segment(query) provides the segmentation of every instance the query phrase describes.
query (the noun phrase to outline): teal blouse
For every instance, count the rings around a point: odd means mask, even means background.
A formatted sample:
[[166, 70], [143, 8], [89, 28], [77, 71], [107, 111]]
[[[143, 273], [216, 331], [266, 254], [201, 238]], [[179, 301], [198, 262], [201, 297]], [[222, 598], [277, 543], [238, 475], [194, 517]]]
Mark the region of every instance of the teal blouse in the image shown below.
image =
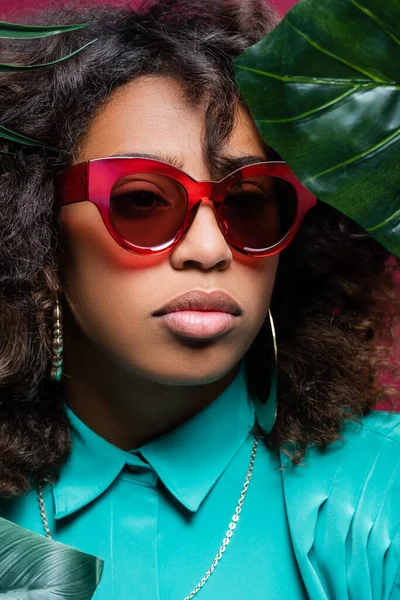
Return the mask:
[[[250, 461], [256, 418], [253, 401], [247, 390], [245, 371], [243, 365], [229, 387], [207, 408], [177, 428], [130, 452], [115, 447], [93, 432], [68, 409], [73, 428], [73, 449], [57, 483], [44, 489], [45, 504], [53, 539], [104, 559], [104, 570], [94, 600], [183, 600], [204, 576], [217, 554], [241, 493]], [[313, 448], [306, 453], [305, 466], [281, 469], [286, 463], [285, 455], [267, 449], [263, 442], [259, 442], [252, 477], [237, 527], [219, 564], [198, 595], [199, 600], [307, 600], [400, 600], [400, 416], [374, 411], [362, 420], [362, 426], [348, 421], [343, 430], [343, 439], [323, 451]], [[22, 498], [2, 501], [0, 515], [30, 530], [44, 534], [36, 493], [32, 491]]]

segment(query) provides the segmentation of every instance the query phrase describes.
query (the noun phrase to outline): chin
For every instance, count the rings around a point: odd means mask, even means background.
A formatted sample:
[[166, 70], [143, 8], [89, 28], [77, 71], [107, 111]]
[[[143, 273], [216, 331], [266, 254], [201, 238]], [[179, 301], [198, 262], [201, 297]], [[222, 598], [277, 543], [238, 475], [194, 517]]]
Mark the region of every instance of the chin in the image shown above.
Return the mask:
[[170, 361], [166, 361], [164, 356], [160, 362], [153, 360], [151, 364], [134, 364], [126, 365], [127, 369], [135, 376], [163, 385], [182, 386], [193, 385], [205, 385], [213, 383], [221, 379], [232, 371], [236, 366], [240, 360], [216, 360], [215, 357], [211, 360], [204, 359], [200, 355], [197, 360], [177, 360], [173, 358], [173, 354], [171, 352], [169, 356]]

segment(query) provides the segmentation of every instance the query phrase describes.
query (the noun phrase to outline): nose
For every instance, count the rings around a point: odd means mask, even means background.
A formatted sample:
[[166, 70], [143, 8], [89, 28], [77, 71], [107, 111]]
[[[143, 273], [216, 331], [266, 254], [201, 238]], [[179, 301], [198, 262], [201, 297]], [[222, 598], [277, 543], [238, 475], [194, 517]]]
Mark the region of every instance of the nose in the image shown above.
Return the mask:
[[215, 268], [222, 270], [228, 267], [232, 261], [233, 256], [231, 248], [227, 242], [218, 224], [212, 199], [209, 196], [201, 198], [196, 206], [197, 211], [191, 225], [184, 238], [175, 247], [171, 254], [171, 263], [174, 268], [182, 269], [188, 266], [196, 266], [204, 270]]

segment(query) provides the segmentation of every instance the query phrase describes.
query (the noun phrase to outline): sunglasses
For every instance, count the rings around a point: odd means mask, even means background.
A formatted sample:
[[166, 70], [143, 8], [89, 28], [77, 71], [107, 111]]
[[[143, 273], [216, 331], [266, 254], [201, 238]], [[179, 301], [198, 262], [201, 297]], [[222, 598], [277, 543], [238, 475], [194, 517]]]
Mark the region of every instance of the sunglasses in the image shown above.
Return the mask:
[[179, 169], [165, 162], [143, 158], [119, 157], [107, 157], [86, 161], [70, 167], [56, 177], [57, 199], [61, 205], [90, 201], [96, 206], [109, 233], [118, 244], [129, 251], [140, 254], [155, 254], [174, 247], [184, 237], [191, 225], [202, 202], [212, 203], [219, 227], [228, 244], [240, 252], [249, 256], [265, 257], [282, 251], [293, 239], [300, 227], [307, 212], [316, 204], [317, 200], [300, 182], [284, 162], [261, 162], [237, 169], [218, 182], [206, 181], [198, 182]]

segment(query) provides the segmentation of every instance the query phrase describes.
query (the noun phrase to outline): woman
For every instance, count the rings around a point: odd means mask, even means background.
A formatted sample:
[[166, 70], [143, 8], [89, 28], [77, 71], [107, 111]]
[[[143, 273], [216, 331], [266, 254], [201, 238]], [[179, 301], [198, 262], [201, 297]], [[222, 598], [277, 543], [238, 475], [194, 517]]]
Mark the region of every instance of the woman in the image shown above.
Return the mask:
[[[1, 223], [1, 492], [1, 516], [31, 530], [99, 557], [106, 562], [95, 599], [217, 598], [288, 599], [400, 598], [400, 502], [400, 416], [373, 411], [376, 403], [389, 397], [378, 376], [385, 359], [374, 340], [391, 322], [376, 300], [393, 295], [389, 254], [351, 220], [312, 198], [284, 165], [270, 165], [279, 158], [263, 142], [234, 82], [232, 59], [267, 33], [275, 22], [272, 10], [259, 1], [210, 3], [205, 0], [161, 0], [138, 9], [85, 7], [37, 15], [37, 24], [91, 23], [89, 27], [49, 40], [7, 44], [4, 63], [25, 64], [55, 60], [92, 40], [98, 41], [65, 62], [27, 74], [3, 76], [0, 89], [3, 125], [65, 151], [56, 157], [49, 150], [3, 146], [16, 154], [2, 158]], [[296, 207], [305, 218], [296, 220]]]

